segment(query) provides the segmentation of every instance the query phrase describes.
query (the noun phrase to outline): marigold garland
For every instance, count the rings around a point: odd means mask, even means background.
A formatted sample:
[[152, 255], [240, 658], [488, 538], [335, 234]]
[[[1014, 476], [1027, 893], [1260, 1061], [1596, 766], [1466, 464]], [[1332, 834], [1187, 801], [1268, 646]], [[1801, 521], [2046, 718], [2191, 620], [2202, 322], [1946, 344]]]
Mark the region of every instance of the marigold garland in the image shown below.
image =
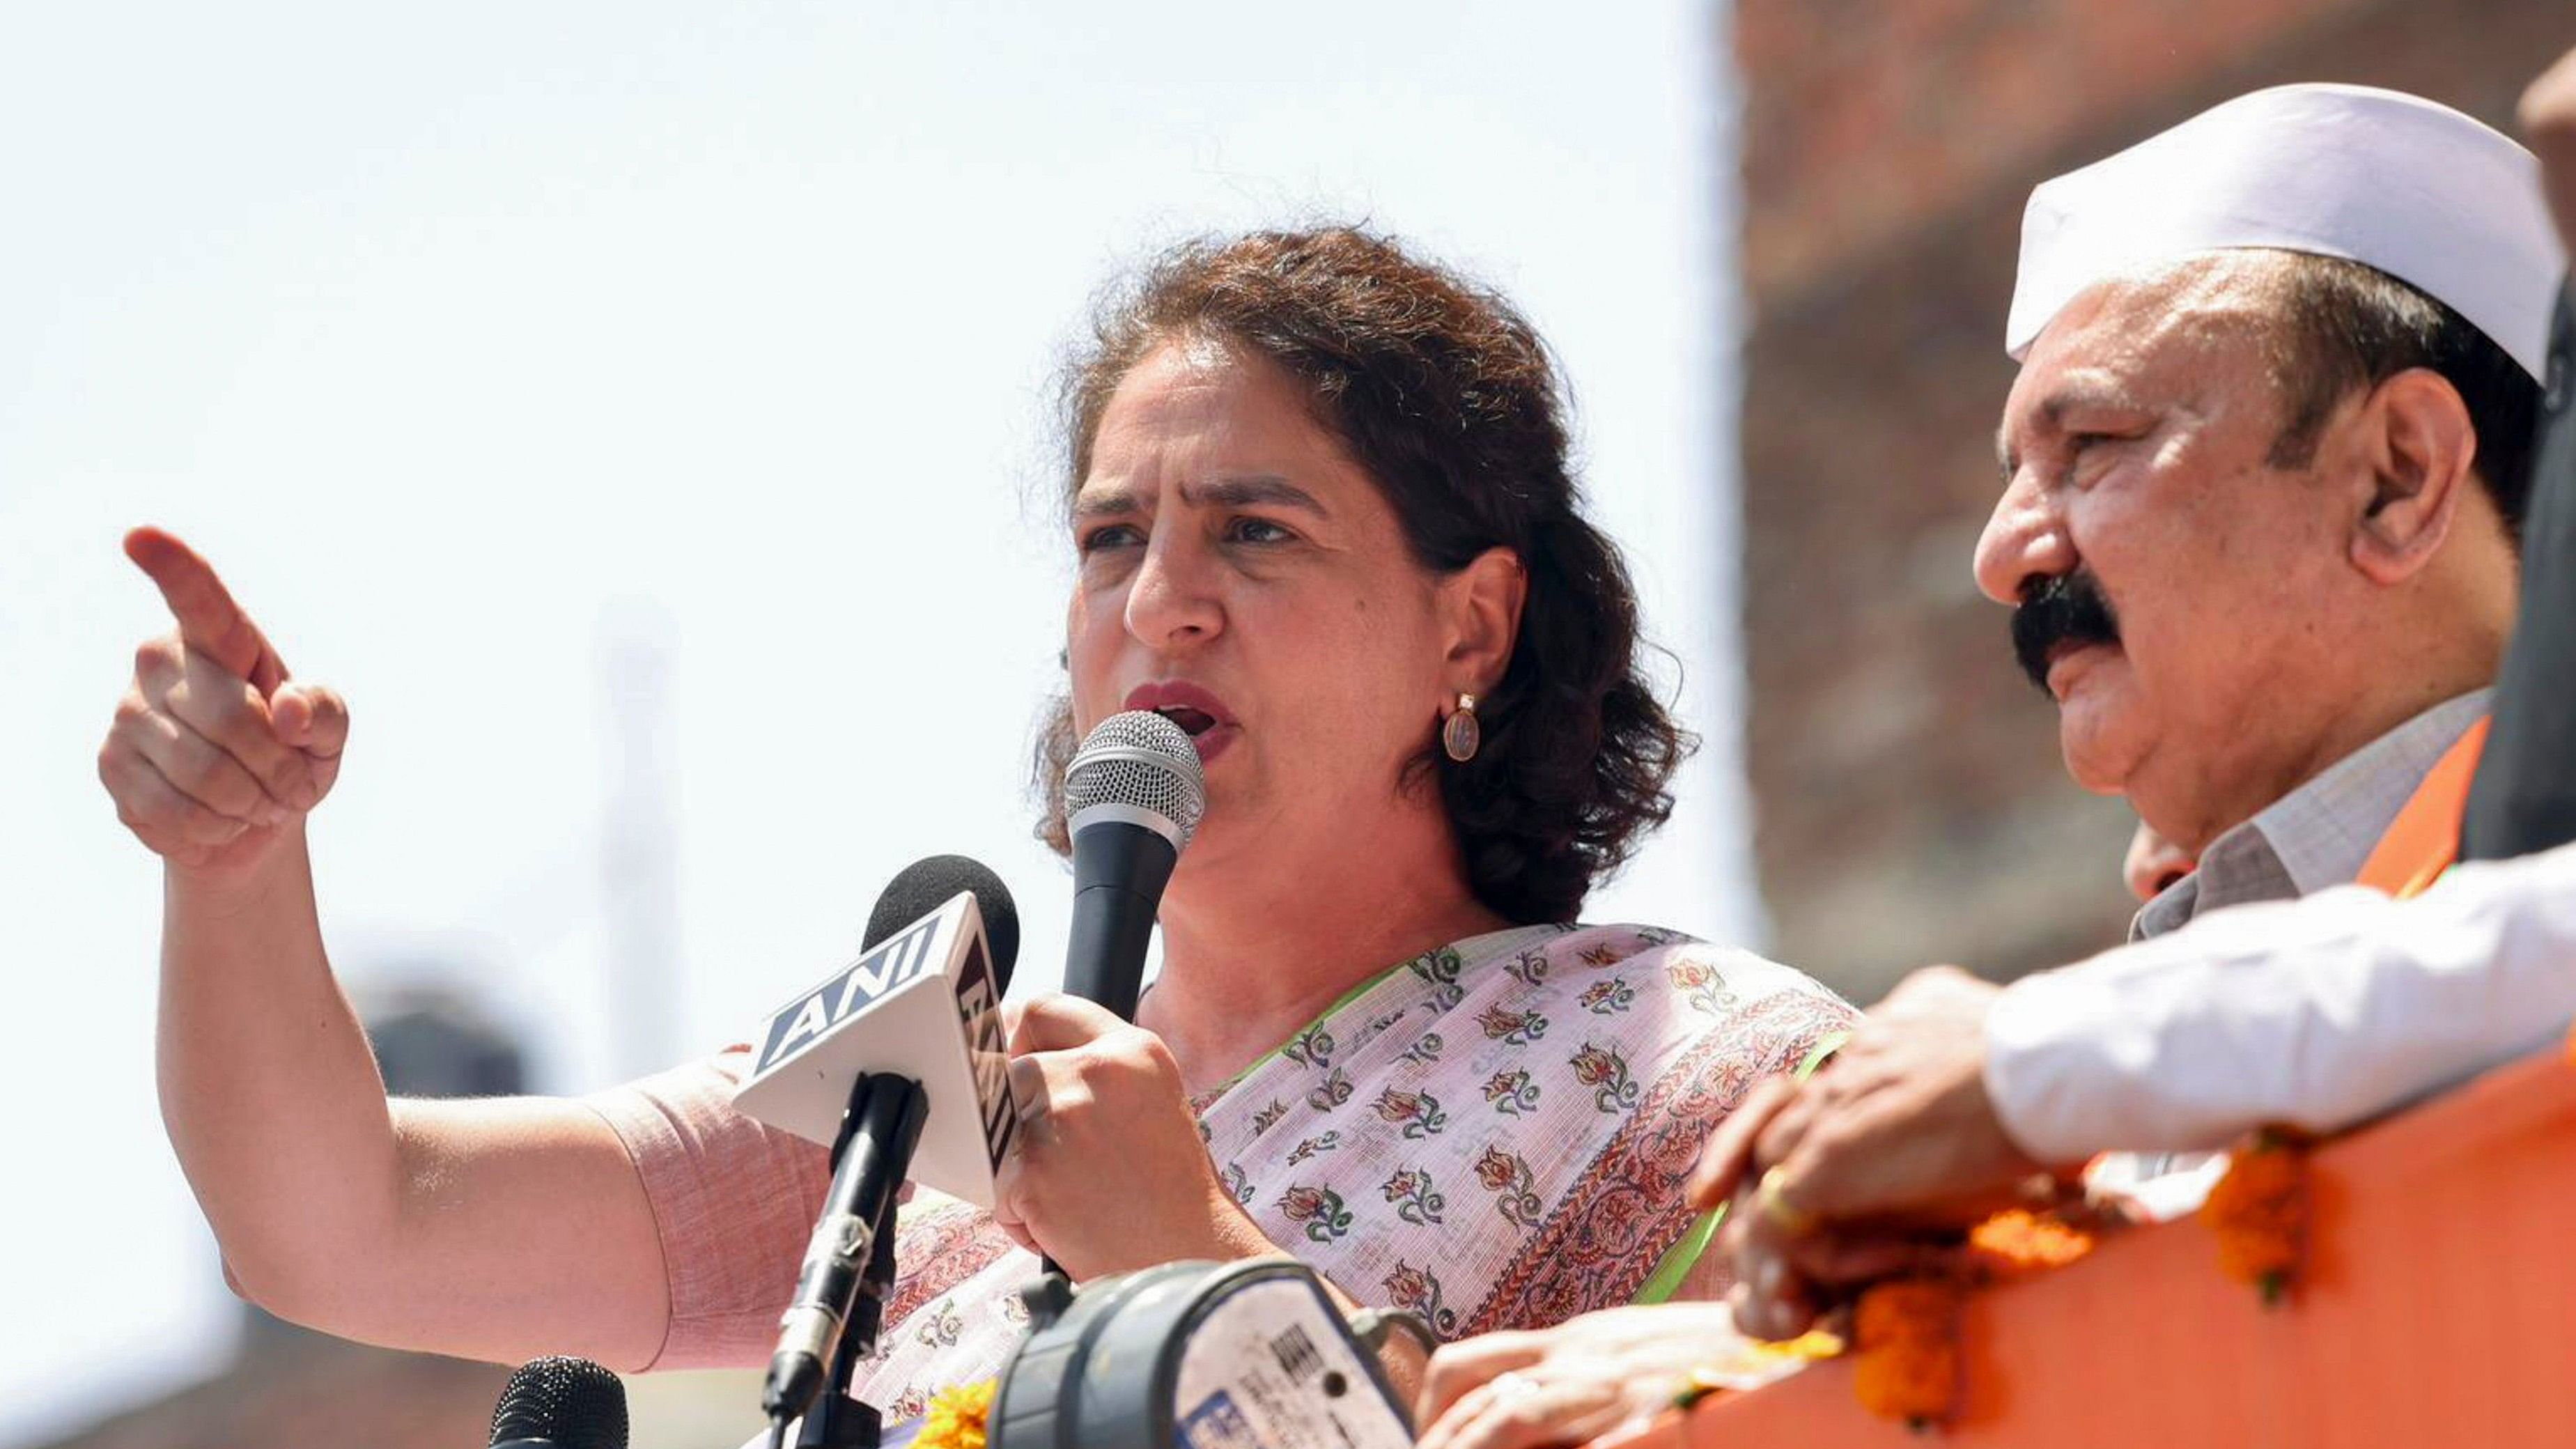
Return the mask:
[[1993, 1215], [1970, 1230], [1965, 1258], [1953, 1272], [1891, 1280], [1863, 1291], [1854, 1314], [1854, 1395], [1865, 1409], [1922, 1431], [1954, 1417], [1963, 1385], [1963, 1360], [1958, 1324], [1966, 1294], [1974, 1288], [2064, 1266], [2085, 1256], [2095, 1246], [2095, 1235], [2050, 1215], [2014, 1209]]
[[1961, 1383], [1961, 1357], [1957, 1328], [1966, 1285], [1952, 1277], [1913, 1277], [1886, 1281], [1862, 1292], [1854, 1316], [1854, 1386], [1857, 1399], [1868, 1412], [1904, 1422], [1919, 1431], [1949, 1419], [1955, 1411]]
[[2257, 1287], [2267, 1305], [2280, 1303], [2289, 1291], [2305, 1255], [2310, 1217], [2310, 1196], [2307, 1169], [2307, 1142], [2289, 1131], [2266, 1128], [2230, 1153], [2227, 1170], [2209, 1194], [2199, 1215], [2218, 1239], [2220, 1267], [2232, 1279]]
[[[1964, 1381], [1960, 1323], [1966, 1295], [1974, 1289], [2069, 1265], [2092, 1251], [2098, 1236], [2054, 1213], [2013, 1210], [1992, 1215], [1969, 1230], [1965, 1251], [1949, 1270], [1885, 1280], [1862, 1291], [1855, 1308], [1852, 1338], [1855, 1396], [1865, 1410], [1924, 1431], [1948, 1421], [1956, 1415]], [[2222, 1267], [2231, 1278], [2261, 1287], [2268, 1303], [2285, 1293], [2305, 1251], [2309, 1217], [2306, 1139], [2283, 1129], [2265, 1129], [2232, 1154], [2228, 1172], [2213, 1189], [2200, 1215], [2219, 1237]], [[1692, 1374], [1674, 1400], [1679, 1408], [1734, 1386], [1714, 1371]]]
[[916, 1449], [985, 1449], [989, 1416], [998, 1381], [990, 1379], [937, 1391], [929, 1402], [921, 1431], [913, 1442]]

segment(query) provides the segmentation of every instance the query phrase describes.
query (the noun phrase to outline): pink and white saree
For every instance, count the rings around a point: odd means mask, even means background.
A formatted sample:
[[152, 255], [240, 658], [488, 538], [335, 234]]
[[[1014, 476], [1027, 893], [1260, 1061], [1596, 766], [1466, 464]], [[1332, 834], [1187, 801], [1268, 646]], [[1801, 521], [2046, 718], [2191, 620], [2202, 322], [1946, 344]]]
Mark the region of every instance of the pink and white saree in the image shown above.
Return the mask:
[[[1698, 1245], [1680, 1245], [1693, 1219], [1680, 1187], [1709, 1131], [1759, 1078], [1795, 1068], [1821, 1038], [1852, 1023], [1853, 1009], [1804, 975], [1748, 954], [1637, 926], [1540, 926], [1474, 937], [1393, 967], [1358, 988], [1233, 1083], [1193, 1103], [1221, 1178], [1272, 1240], [1309, 1261], [1357, 1301], [1420, 1311], [1443, 1337], [1548, 1324], [1671, 1288]], [[877, 1356], [864, 1366], [856, 1391], [895, 1422], [918, 1414], [934, 1390], [993, 1375], [1026, 1326], [1019, 1291], [1041, 1268], [970, 1206], [946, 1199], [906, 1209], [899, 1236], [900, 1275]]]

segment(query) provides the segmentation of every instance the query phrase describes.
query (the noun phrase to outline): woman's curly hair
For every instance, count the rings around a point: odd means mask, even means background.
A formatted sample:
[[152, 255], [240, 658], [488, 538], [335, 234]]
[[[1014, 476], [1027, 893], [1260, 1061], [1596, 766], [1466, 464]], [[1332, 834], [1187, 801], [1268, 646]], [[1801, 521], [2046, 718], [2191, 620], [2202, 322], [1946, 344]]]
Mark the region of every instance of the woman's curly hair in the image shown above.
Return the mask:
[[[1305, 384], [1319, 422], [1337, 437], [1389, 500], [1418, 562], [1450, 574], [1497, 545], [1514, 551], [1527, 571], [1527, 593], [1515, 646], [1501, 682], [1477, 703], [1484, 744], [1471, 762], [1448, 761], [1429, 738], [1406, 778], [1434, 771], [1477, 899], [1515, 923], [1572, 921], [1593, 884], [1625, 860], [1639, 835], [1670, 815], [1669, 776], [1697, 742], [1673, 721], [1640, 673], [1636, 597], [1617, 548], [1580, 516], [1558, 381], [1544, 342], [1506, 300], [1361, 229], [1337, 227], [1189, 241], [1167, 252], [1098, 305], [1090, 344], [1072, 360], [1062, 390], [1063, 419], [1070, 442], [1068, 499], [1089, 471], [1094, 432], [1121, 379], [1163, 341], [1192, 337], [1245, 346]], [[1060, 781], [1076, 744], [1069, 703], [1058, 701], [1037, 740], [1034, 783], [1047, 807], [1039, 837], [1067, 851]]]

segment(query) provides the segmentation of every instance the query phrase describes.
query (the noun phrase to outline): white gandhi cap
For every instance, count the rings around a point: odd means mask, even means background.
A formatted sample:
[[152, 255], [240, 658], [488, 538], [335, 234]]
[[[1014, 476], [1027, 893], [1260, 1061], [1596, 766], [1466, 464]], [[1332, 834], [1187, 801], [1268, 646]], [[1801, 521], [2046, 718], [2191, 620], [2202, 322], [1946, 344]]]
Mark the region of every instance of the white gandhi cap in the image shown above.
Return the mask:
[[2545, 209], [2535, 158], [2513, 140], [2461, 113], [2408, 94], [2358, 86], [2303, 83], [2263, 90], [2229, 101], [2125, 150], [2038, 186], [2026, 205], [2015, 291], [2007, 323], [2007, 352], [2018, 360], [2064, 307], [2092, 285], [2219, 249], [2274, 248], [2354, 260], [2378, 269], [2439, 300], [2475, 326], [2539, 380], [2546, 375], [2548, 325], [2566, 260]]

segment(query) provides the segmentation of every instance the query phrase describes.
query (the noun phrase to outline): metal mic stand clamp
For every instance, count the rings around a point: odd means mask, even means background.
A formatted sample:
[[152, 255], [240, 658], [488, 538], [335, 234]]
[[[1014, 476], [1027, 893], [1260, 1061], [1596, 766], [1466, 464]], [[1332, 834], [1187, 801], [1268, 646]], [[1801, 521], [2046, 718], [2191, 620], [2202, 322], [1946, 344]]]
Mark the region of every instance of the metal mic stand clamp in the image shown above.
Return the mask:
[[853, 1397], [848, 1390], [858, 1362], [872, 1352], [881, 1326], [884, 1303], [891, 1297], [895, 1272], [896, 1207], [890, 1200], [876, 1227], [873, 1247], [860, 1291], [836, 1351], [827, 1381], [801, 1422], [797, 1449], [880, 1449], [883, 1427], [881, 1410]]
[[[883, 1428], [881, 1410], [851, 1397], [849, 1389], [857, 1364], [874, 1350], [896, 1274], [897, 1193], [889, 1182], [874, 1221], [870, 1254], [823, 1386], [804, 1415], [795, 1443], [799, 1449], [879, 1449]], [[862, 1077], [833, 1153], [837, 1171], [841, 1155], [855, 1150], [890, 1163], [881, 1170], [899, 1178], [918, 1138], [927, 1105], [919, 1084], [897, 1075], [879, 1074]]]

